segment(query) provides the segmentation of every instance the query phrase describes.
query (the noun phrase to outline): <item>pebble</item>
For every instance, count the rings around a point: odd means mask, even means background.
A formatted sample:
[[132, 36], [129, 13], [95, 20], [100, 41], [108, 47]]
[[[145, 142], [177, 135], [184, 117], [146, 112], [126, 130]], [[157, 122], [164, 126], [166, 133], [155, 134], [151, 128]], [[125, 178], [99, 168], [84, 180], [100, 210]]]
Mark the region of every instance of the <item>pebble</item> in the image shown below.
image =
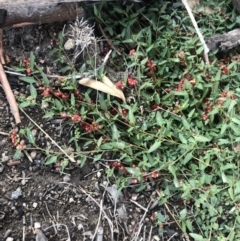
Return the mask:
[[33, 136], [36, 136], [37, 134], [37, 130], [36, 129], [32, 129], [32, 131], [31, 131]]
[[22, 194], [21, 188], [17, 188], [16, 191], [12, 192], [11, 197], [11, 199], [18, 199]]
[[70, 182], [70, 180], [71, 180], [69, 175], [65, 175], [63, 178], [63, 181], [66, 182]]
[[30, 154], [31, 158], [34, 159], [35, 159], [36, 155], [37, 155], [36, 151], [32, 151]]
[[154, 240], [159, 241], [160, 241], [160, 239], [156, 234], [154, 237], [153, 235], [153, 240], [156, 241]]
[[75, 47], [75, 43], [74, 39], [69, 39], [65, 42], [64, 47], [64, 49], [68, 51], [69, 50], [73, 49]]
[[101, 172], [97, 172], [97, 177], [100, 178], [101, 176]]
[[38, 203], [34, 202], [33, 204], [33, 208], [36, 208], [38, 205]]
[[0, 173], [2, 173], [4, 169], [4, 165], [0, 164]]
[[107, 187], [108, 186], [108, 182], [107, 181], [103, 181], [103, 186]]
[[34, 225], [35, 230], [36, 229], [40, 229], [41, 227], [41, 223], [39, 222], [35, 222]]
[[9, 156], [6, 155], [2, 155], [2, 162], [5, 162], [9, 160]]
[[15, 240], [11, 237], [9, 237], [5, 240], [8, 241], [12, 241]]

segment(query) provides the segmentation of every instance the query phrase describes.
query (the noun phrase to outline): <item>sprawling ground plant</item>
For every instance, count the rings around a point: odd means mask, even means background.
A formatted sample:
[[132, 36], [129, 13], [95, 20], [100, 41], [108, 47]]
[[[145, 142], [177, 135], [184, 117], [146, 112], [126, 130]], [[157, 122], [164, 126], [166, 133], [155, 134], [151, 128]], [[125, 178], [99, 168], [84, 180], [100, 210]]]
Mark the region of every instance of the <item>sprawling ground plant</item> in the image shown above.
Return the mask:
[[[240, 190], [239, 172], [240, 138], [240, 81], [239, 68], [240, 56], [236, 48], [226, 53], [210, 53], [210, 65], [206, 65], [203, 55], [203, 48], [185, 10], [181, 4], [176, 3], [152, 1], [154, 3], [143, 5], [129, 5], [113, 3], [98, 4], [93, 7], [91, 19], [100, 25], [109, 40], [103, 47], [103, 53], [107, 53], [110, 48], [115, 47], [106, 65], [117, 72], [124, 71], [126, 75], [116, 78], [116, 86], [123, 91], [127, 99], [126, 103], [109, 95], [77, 85], [76, 74], [87, 70], [101, 78], [103, 74], [108, 75], [108, 68], [89, 69], [93, 64], [90, 59], [80, 70], [65, 66], [63, 70], [71, 73], [71, 78], [59, 78], [59, 90], [53, 88], [41, 69], [35, 73], [42, 73], [38, 80], [41, 84], [42, 108], [48, 107], [45, 118], [49, 118], [57, 115], [74, 125], [74, 134], [69, 143], [74, 146], [78, 157], [82, 158], [82, 166], [88, 154], [94, 162], [105, 160], [109, 166], [107, 172], [110, 177], [114, 172], [119, 189], [130, 185], [138, 185], [138, 191], [143, 190], [149, 181], [159, 180], [158, 192], [160, 205], [168, 205], [177, 204], [173, 213], [181, 230], [195, 240], [240, 240], [240, 221], [239, 212]], [[232, 9], [228, 8], [223, 1], [218, 1], [221, 10], [212, 15], [195, 14], [202, 33], [206, 36], [227, 32], [237, 26], [238, 18]], [[169, 218], [159, 211], [154, 217], [161, 233]], [[58, 158], [47, 157], [47, 164], [55, 162]], [[29, 88], [36, 98], [36, 94], [32, 81]], [[55, 53], [62, 55], [61, 47], [57, 47]], [[31, 104], [25, 99], [21, 106]]]

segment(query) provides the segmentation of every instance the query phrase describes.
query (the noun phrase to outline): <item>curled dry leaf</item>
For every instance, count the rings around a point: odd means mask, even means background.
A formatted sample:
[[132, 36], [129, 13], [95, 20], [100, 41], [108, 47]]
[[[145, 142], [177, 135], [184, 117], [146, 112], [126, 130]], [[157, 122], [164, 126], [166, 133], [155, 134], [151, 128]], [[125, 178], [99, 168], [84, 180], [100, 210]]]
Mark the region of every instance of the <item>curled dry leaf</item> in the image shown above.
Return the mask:
[[83, 85], [97, 90], [111, 95], [119, 98], [123, 100], [124, 104], [126, 101], [125, 97], [123, 93], [120, 89], [117, 89], [116, 85], [108, 78], [105, 75], [102, 80], [102, 82], [92, 79], [88, 78], [84, 78], [79, 81], [80, 82], [78, 83]]

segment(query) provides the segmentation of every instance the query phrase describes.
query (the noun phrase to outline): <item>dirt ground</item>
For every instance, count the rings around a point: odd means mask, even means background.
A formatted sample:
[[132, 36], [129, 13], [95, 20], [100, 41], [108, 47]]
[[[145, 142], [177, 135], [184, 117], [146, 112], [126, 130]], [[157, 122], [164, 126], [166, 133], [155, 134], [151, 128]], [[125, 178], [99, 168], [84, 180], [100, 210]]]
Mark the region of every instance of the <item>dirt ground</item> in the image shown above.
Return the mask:
[[[3, 93], [1, 90], [0, 111], [0, 148], [1, 152], [0, 171], [0, 240], [37, 240], [42, 241], [47, 240], [69, 240], [75, 241], [89, 240], [102, 241], [117, 240], [121, 241], [126, 240], [184, 240], [182, 235], [165, 209], [166, 208], [157, 206], [158, 196], [155, 190], [160, 189], [160, 182], [149, 183], [147, 189], [139, 193], [134, 186], [127, 188], [118, 194], [114, 185], [114, 177], [110, 183], [106, 176], [104, 163], [93, 163], [89, 161], [81, 168], [76, 165], [71, 165], [61, 174], [57, 171], [55, 165], [45, 166], [44, 157], [41, 151], [37, 149], [28, 150], [22, 158], [17, 163], [12, 162], [15, 151], [7, 134], [12, 130], [35, 126], [38, 145], [43, 149], [52, 144], [36, 126], [21, 112], [22, 122], [20, 126], [16, 126]], [[48, 24], [36, 26], [29, 26], [22, 28], [11, 29], [4, 31], [4, 50], [7, 57], [8, 66], [19, 64], [23, 59], [29, 57], [30, 50], [34, 53], [38, 64], [43, 63], [44, 67], [48, 66], [53, 74], [57, 71], [48, 55], [51, 41], [54, 35], [62, 29], [63, 24]], [[67, 145], [68, 141], [71, 136], [71, 128], [67, 125], [62, 125], [57, 118], [48, 120], [42, 118], [43, 114], [39, 104], [33, 107], [25, 109], [26, 113], [52, 137], [61, 146]], [[159, 210], [165, 211], [169, 225], [164, 228], [163, 236], [158, 234], [158, 226], [151, 221], [151, 216]], [[16, 96], [29, 90], [26, 84], [19, 81], [15, 75], [7, 75]]]

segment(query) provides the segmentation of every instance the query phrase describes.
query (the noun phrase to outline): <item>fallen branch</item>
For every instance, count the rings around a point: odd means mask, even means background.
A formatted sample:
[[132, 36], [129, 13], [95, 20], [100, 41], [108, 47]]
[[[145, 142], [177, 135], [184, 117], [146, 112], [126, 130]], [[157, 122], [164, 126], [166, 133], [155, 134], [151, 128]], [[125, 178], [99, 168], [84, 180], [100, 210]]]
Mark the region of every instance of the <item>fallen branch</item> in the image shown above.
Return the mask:
[[10, 6], [10, 3], [5, 3], [5, 5], [1, 5], [1, 8], [5, 8], [7, 11], [7, 16], [4, 24], [1, 25], [2, 28], [11, 27], [22, 27], [31, 24], [51, 23], [56, 22], [71, 21], [75, 20], [78, 15], [79, 18], [83, 17], [84, 13], [82, 8], [78, 7], [76, 3], [72, 2], [73, 3], [65, 3], [57, 5], [50, 1], [45, 1], [45, 4], [39, 4], [35, 2], [31, 5], [30, 2], [25, 2], [19, 5], [17, 0], [15, 4]]
[[8, 80], [4, 71], [3, 64], [5, 64], [5, 63], [3, 55], [2, 40], [2, 29], [0, 29], [0, 81], [2, 85], [2, 89], [3, 89], [10, 107], [12, 113], [15, 119], [16, 124], [19, 124], [21, 121], [18, 106], [10, 86]]

